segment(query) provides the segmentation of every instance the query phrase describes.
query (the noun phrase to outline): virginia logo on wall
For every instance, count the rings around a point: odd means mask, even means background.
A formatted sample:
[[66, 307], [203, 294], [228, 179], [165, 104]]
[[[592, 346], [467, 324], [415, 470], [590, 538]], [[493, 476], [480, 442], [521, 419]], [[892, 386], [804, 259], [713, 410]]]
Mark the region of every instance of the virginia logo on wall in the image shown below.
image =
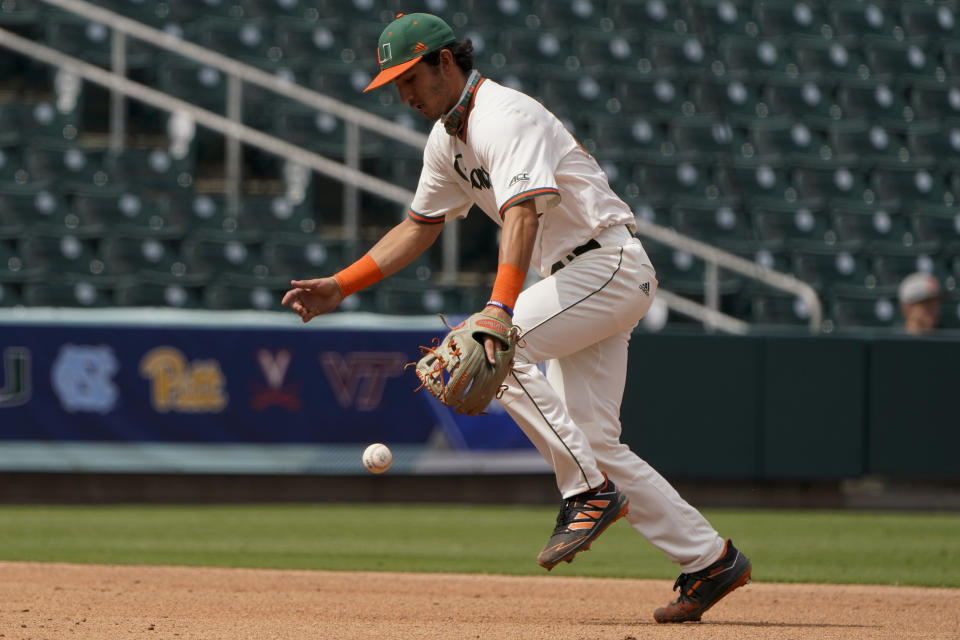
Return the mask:
[[219, 363], [215, 360], [201, 360], [189, 361], [185, 355], [176, 348], [165, 346], [152, 349], [140, 361], [139, 372], [152, 383], [150, 397], [153, 408], [158, 412], [217, 413], [223, 410], [228, 404], [228, 397], [225, 390], [226, 380]]
[[25, 404], [30, 400], [32, 394], [31, 379], [31, 355], [28, 349], [21, 347], [9, 347], [3, 350], [3, 377], [0, 381], [0, 409], [18, 406]]
[[61, 347], [51, 369], [51, 381], [53, 389], [64, 410], [73, 413], [81, 412], [106, 414], [115, 408], [120, 392], [112, 379], [119, 369], [119, 363], [111, 347], [104, 345], [80, 345], [66, 344]]
[[268, 349], [259, 349], [256, 353], [256, 359], [267, 385], [256, 383], [250, 383], [251, 392], [250, 405], [253, 410], [260, 411], [273, 406], [277, 406], [292, 412], [300, 411], [302, 403], [299, 393], [301, 385], [300, 381], [284, 385], [292, 358], [292, 353], [286, 349], [281, 349], [275, 352]]

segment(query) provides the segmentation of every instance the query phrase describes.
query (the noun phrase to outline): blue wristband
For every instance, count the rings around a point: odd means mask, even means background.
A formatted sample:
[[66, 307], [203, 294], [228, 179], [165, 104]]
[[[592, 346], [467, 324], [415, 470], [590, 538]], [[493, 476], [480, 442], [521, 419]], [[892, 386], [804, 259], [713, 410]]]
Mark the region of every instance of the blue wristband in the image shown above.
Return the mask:
[[504, 311], [512, 318], [515, 312], [508, 306], [502, 302], [490, 300], [486, 304], [486, 306], [496, 306]]

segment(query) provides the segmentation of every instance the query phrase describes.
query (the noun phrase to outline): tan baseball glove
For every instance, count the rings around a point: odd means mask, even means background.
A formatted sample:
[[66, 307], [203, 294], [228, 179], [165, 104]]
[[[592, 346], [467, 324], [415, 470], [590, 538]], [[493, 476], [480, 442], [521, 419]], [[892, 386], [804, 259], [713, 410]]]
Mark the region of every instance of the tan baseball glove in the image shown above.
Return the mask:
[[[518, 332], [517, 328], [495, 317], [479, 312], [472, 315], [459, 325], [451, 329], [442, 341], [436, 340], [432, 347], [420, 346], [423, 357], [416, 363], [416, 374], [422, 383], [415, 391], [425, 388], [443, 403], [458, 413], [469, 415], [480, 415], [497, 394], [503, 381], [511, 370]], [[501, 343], [495, 353], [496, 364], [492, 365], [487, 361], [483, 340], [485, 336], [492, 336]]]

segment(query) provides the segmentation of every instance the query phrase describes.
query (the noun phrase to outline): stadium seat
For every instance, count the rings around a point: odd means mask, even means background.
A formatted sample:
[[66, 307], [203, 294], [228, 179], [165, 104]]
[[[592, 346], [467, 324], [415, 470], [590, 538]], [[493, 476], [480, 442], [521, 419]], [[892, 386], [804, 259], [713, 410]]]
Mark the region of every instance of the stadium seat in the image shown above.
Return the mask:
[[940, 51], [943, 67], [947, 76], [960, 76], [960, 42], [955, 39], [942, 44]]
[[[71, 13], [51, 12], [48, 16], [45, 31], [45, 39], [47, 44], [69, 55], [109, 68], [111, 64], [112, 32], [106, 25], [91, 21]], [[143, 69], [152, 65], [155, 59], [154, 50], [149, 45], [138, 39], [128, 38], [126, 44], [126, 64], [128, 69]]]
[[745, 140], [741, 131], [722, 119], [709, 115], [672, 119], [669, 128], [669, 138], [679, 154], [698, 152], [705, 157], [718, 161], [742, 155]]
[[851, 200], [857, 202], [863, 201], [868, 186], [865, 173], [857, 164], [855, 158], [844, 158], [836, 157], [830, 160], [817, 160], [806, 158], [798, 158], [791, 170], [791, 181], [799, 197], [807, 199]]
[[[686, 86], [683, 76], [668, 72], [654, 72], [646, 73], [637, 72], [621, 76], [614, 82], [618, 109], [624, 114], [646, 116], [654, 115], [661, 116], [676, 116], [684, 113], [684, 106], [687, 102]], [[692, 103], [687, 110], [692, 113]]]
[[8, 187], [0, 188], [0, 238], [17, 239], [31, 229], [46, 226], [62, 226], [67, 212], [66, 202], [60, 193], [55, 190], [52, 183], [41, 183], [18, 185], [14, 183]]
[[191, 278], [175, 276], [169, 273], [142, 272], [133, 277], [121, 278], [114, 290], [114, 300], [116, 305], [126, 307], [154, 307], [199, 308], [203, 307], [203, 283]]
[[854, 118], [849, 118], [832, 122], [829, 126], [829, 144], [838, 156], [855, 157], [859, 159], [860, 164], [888, 160], [894, 160], [899, 158], [902, 150], [905, 146], [905, 140], [892, 129], [881, 124], [864, 119]]
[[208, 17], [191, 24], [188, 31], [190, 38], [205, 47], [232, 58], [269, 59], [268, 49], [273, 46], [272, 35], [264, 29], [264, 22], [256, 18], [244, 18]]
[[955, 81], [941, 82], [933, 79], [914, 82], [909, 89], [910, 105], [920, 120], [941, 120], [951, 118], [960, 118], [960, 88]]
[[263, 249], [264, 262], [272, 276], [283, 276], [289, 279], [311, 277], [324, 273], [333, 273], [350, 263], [355, 252], [345, 242], [324, 241], [313, 235], [302, 234], [270, 233], [266, 238]]
[[24, 149], [24, 165], [31, 179], [45, 181], [57, 181], [60, 186], [82, 186], [107, 183], [109, 175], [103, 170], [105, 150], [99, 149], [87, 149], [65, 141], [30, 142]]
[[30, 232], [18, 240], [17, 250], [25, 268], [35, 268], [50, 272], [89, 275], [97, 271], [96, 263], [99, 259], [96, 252], [96, 240], [82, 238], [65, 233]]
[[614, 97], [612, 83], [604, 77], [595, 78], [586, 74], [558, 69], [544, 70], [540, 74], [537, 94], [547, 104], [561, 113], [591, 111], [595, 113], [615, 113], [620, 108], [611, 101]]
[[926, 50], [926, 41], [905, 41], [894, 37], [874, 36], [864, 36], [863, 41], [864, 59], [871, 73], [899, 77], [911, 75], [922, 76], [932, 76], [936, 67], [936, 56]]
[[637, 161], [634, 165], [634, 176], [642, 194], [651, 197], [686, 197], [694, 199], [705, 198], [717, 189], [711, 170], [712, 166], [710, 162], [696, 154], [681, 156], [665, 156], [657, 154], [650, 154]]
[[759, 36], [765, 38], [791, 35], [801, 33], [820, 35], [827, 19], [820, 2], [809, 2], [802, 0], [765, 0], [755, 4], [755, 17], [759, 30]]
[[44, 9], [46, 5], [36, 0], [11, 0], [11, 1], [0, 4], [0, 24], [5, 28], [13, 28], [22, 29], [30, 26], [39, 25], [45, 14]]
[[572, 25], [581, 25], [585, 27], [599, 27], [602, 20], [605, 16], [603, 0], [538, 0], [534, 5], [540, 24], [539, 26], [545, 30], [568, 28]]
[[654, 68], [660, 71], [673, 70], [696, 69], [705, 67], [710, 62], [709, 51], [703, 42], [694, 34], [677, 34], [653, 32], [646, 37], [646, 47], [647, 55]]
[[916, 245], [912, 247], [890, 248], [874, 253], [872, 269], [879, 287], [896, 288], [908, 274], [918, 271], [933, 273], [942, 281], [948, 267], [937, 257], [937, 246]]
[[913, 244], [915, 240], [909, 219], [897, 209], [880, 206], [846, 204], [848, 205], [833, 207], [830, 214], [838, 242], [844, 245], [873, 252], [905, 247]]
[[[648, 238], [641, 239], [655, 269], [660, 286], [674, 293], [702, 299], [704, 291], [704, 280], [705, 268], [703, 260], [682, 250], [677, 250]], [[740, 291], [742, 284], [740, 278], [728, 271], [720, 269], [718, 275], [718, 292], [721, 297], [733, 297]]]
[[717, 199], [716, 201], [701, 200], [696, 202], [688, 201], [677, 203], [671, 209], [672, 226], [679, 232], [711, 244], [727, 247], [740, 247], [754, 245], [755, 237], [748, 216], [741, 203], [734, 200]]
[[607, 14], [617, 29], [629, 29], [642, 25], [644, 29], [672, 32], [686, 30], [686, 24], [678, 3], [662, 0], [611, 0], [607, 8]]
[[836, 236], [825, 208], [826, 204], [823, 200], [800, 201], [788, 201], [772, 199], [761, 199], [753, 202], [749, 210], [750, 216], [758, 241], [774, 249], [783, 248], [787, 249], [830, 246], [836, 243]]
[[243, 276], [267, 275], [267, 269], [263, 263], [261, 252], [262, 241], [258, 234], [198, 232], [185, 239], [182, 246], [183, 260], [190, 274], [208, 274], [215, 277], [227, 273]]
[[[577, 28], [573, 32], [572, 39], [567, 47], [562, 41], [561, 55], [565, 49], [571, 50], [574, 58], [585, 73], [606, 74], [617, 73], [624, 70], [637, 70], [638, 59], [642, 56], [643, 44], [638, 30], [634, 29], [611, 31], [600, 29]], [[568, 64], [572, 61], [568, 59]]]
[[313, 65], [319, 60], [339, 63], [342, 49], [346, 47], [345, 27], [341, 20], [330, 18], [309, 22], [299, 18], [282, 17], [274, 22], [274, 38], [281, 51], [281, 60], [295, 66]]
[[796, 192], [789, 182], [789, 173], [782, 159], [776, 158], [767, 159], [747, 158], [736, 158], [732, 163], [719, 166], [719, 184], [721, 193], [735, 197], [747, 203], [758, 198], [769, 198], [775, 200], [796, 200]]
[[375, 292], [376, 311], [386, 314], [419, 315], [462, 312], [461, 294], [456, 288], [440, 286], [429, 280], [423, 281], [407, 278], [399, 278], [388, 286], [378, 287]]
[[821, 131], [808, 125], [805, 121], [796, 119], [789, 114], [765, 119], [755, 119], [749, 123], [748, 136], [757, 156], [763, 158], [777, 159], [793, 163], [799, 159], [821, 159], [825, 151], [829, 154], [828, 142]]
[[921, 203], [915, 206], [910, 215], [914, 235], [918, 243], [935, 243], [942, 247], [944, 252], [948, 254], [960, 254], [960, 213], [956, 206], [936, 205], [925, 204]]
[[55, 281], [45, 280], [24, 283], [22, 296], [25, 306], [74, 307], [108, 307], [113, 306], [113, 293], [117, 283], [115, 279], [102, 277], [81, 276], [70, 274]]
[[158, 65], [158, 85], [161, 90], [174, 96], [191, 102], [201, 107], [222, 115], [225, 113], [227, 76], [216, 68], [204, 66], [173, 55], [162, 59]]
[[317, 224], [306, 202], [296, 204], [283, 195], [246, 195], [242, 198], [238, 215], [240, 225], [242, 229], [275, 232], [297, 232], [307, 234], [313, 234], [316, 230]]
[[633, 117], [602, 114], [589, 119], [582, 134], [578, 136], [582, 145], [602, 162], [608, 160], [633, 159], [643, 152], [659, 152], [666, 139], [666, 121], [637, 115]]
[[711, 75], [703, 75], [691, 78], [689, 84], [689, 98], [697, 113], [720, 115], [733, 124], [743, 124], [759, 117], [769, 116], [769, 108], [761, 97], [761, 85], [759, 80], [748, 75], [728, 76], [718, 77]]
[[196, 154], [190, 153], [179, 159], [172, 156], [167, 148], [141, 148], [127, 147], [118, 151], [108, 151], [104, 157], [104, 167], [114, 182], [127, 184], [146, 191], [166, 193], [192, 189], [196, 174]]
[[879, 328], [893, 328], [902, 325], [902, 320], [895, 292], [889, 289], [873, 290], [865, 289], [860, 291], [848, 291], [833, 294], [826, 300], [828, 313], [838, 329]]
[[886, 3], [880, 2], [865, 2], [861, 0], [838, 0], [827, 4], [829, 21], [836, 36], [844, 37], [849, 36], [862, 37], [867, 34], [884, 35], [892, 34], [899, 21], [895, 7], [885, 7]]
[[763, 93], [764, 102], [768, 105], [771, 115], [802, 117], [804, 121], [822, 126], [835, 120], [837, 108], [834, 101], [835, 85], [831, 80], [803, 78], [776, 77], [770, 78]]
[[[273, 124], [270, 128], [273, 134], [289, 142], [329, 157], [343, 158], [345, 153], [346, 126], [344, 121], [333, 114], [299, 105], [285, 105], [274, 112]], [[384, 143], [378, 140], [367, 131], [361, 130], [359, 153], [365, 158], [382, 156], [384, 151]]]
[[948, 176], [937, 167], [936, 162], [928, 159], [909, 162], [889, 162], [879, 163], [872, 167], [869, 176], [870, 187], [880, 201], [899, 200], [908, 206], [912, 204], [922, 202], [928, 204], [952, 204], [953, 196], [949, 189]]
[[[30, 268], [26, 265], [20, 253], [18, 242], [8, 239], [0, 239], [0, 283], [6, 283], [10, 285], [18, 285], [24, 282], [37, 279], [43, 275], [43, 267]], [[6, 290], [10, 296], [16, 295], [19, 300], [20, 287], [11, 287]], [[13, 299], [8, 298], [8, 302]]]
[[[560, 32], [535, 30], [519, 27], [501, 30], [491, 53], [495, 51], [502, 59], [497, 66], [511, 68], [521, 65], [535, 64], [563, 68], [566, 58], [571, 52], [569, 30]], [[580, 44], [585, 47], [594, 43], [584, 34]], [[591, 65], [591, 61], [584, 60], [584, 64]]]
[[747, 36], [726, 35], [722, 37], [717, 46], [718, 54], [728, 72], [749, 74], [758, 79], [763, 79], [773, 76], [786, 73], [788, 65], [793, 64], [788, 46], [788, 41], [781, 38], [764, 38], [760, 39]]
[[792, 270], [795, 276], [806, 282], [821, 292], [836, 293], [861, 290], [865, 288], [871, 288], [876, 285], [875, 277], [872, 273], [868, 255], [830, 247], [824, 246], [819, 248], [809, 247], [794, 250], [792, 258]]
[[70, 204], [68, 209], [81, 227], [90, 229], [94, 235], [124, 235], [138, 238], [179, 239], [186, 235], [189, 226], [181, 210], [174, 205], [175, 200], [165, 195], [148, 196], [131, 185], [118, 184], [101, 187], [90, 187], [69, 191]]
[[916, 1], [905, 1], [900, 4], [900, 23], [906, 38], [955, 39], [960, 35], [959, 16], [957, 10], [957, 4], [953, 2], [943, 2], [931, 3]]
[[906, 94], [902, 87], [890, 83], [889, 79], [881, 78], [865, 80], [840, 80], [837, 89], [837, 102], [841, 108], [843, 117], [854, 117], [875, 120], [883, 119], [888, 122], [899, 123], [908, 121], [912, 116], [912, 111], [908, 109]]
[[365, 96], [363, 91], [372, 79], [369, 65], [336, 63], [325, 64], [317, 63], [314, 68], [308, 81], [309, 88], [346, 102], [360, 104], [366, 108], [370, 107], [370, 96]]
[[203, 299], [205, 308], [223, 310], [237, 310], [248, 309], [278, 311], [286, 310], [281, 304], [283, 293], [290, 288], [288, 280], [284, 278], [243, 276], [235, 274], [226, 274], [204, 288]]
[[180, 258], [177, 244], [160, 238], [136, 238], [124, 235], [113, 235], [104, 238], [100, 241], [98, 253], [104, 264], [105, 272], [112, 274], [133, 274], [148, 271], [170, 272], [173, 265]]
[[806, 36], [798, 36], [790, 38], [790, 47], [793, 51], [794, 58], [801, 76], [815, 75], [824, 78], [837, 79], [847, 77], [854, 78], [860, 76], [864, 62], [860, 54], [859, 43], [854, 39], [827, 39], [822, 37]]
[[704, 39], [706, 44], [712, 47], [724, 36], [728, 34], [737, 35], [757, 35], [757, 26], [753, 19], [751, 7], [753, 0], [699, 0], [688, 4], [687, 9], [693, 32], [700, 34]]

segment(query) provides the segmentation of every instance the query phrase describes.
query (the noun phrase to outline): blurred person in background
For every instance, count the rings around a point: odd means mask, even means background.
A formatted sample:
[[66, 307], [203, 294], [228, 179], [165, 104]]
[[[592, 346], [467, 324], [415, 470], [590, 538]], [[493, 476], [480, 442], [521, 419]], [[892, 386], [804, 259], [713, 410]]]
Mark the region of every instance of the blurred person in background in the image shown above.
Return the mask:
[[911, 335], [924, 335], [936, 328], [940, 320], [941, 308], [941, 288], [936, 277], [931, 274], [923, 272], [915, 272], [904, 278], [899, 287], [898, 296], [904, 321], [904, 330]]

